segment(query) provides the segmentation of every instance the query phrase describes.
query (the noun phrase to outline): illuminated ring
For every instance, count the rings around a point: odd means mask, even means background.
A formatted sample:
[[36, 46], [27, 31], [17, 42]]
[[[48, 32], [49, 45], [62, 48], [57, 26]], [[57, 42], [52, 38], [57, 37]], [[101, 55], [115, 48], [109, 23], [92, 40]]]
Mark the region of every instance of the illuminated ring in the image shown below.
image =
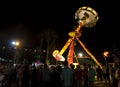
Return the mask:
[[[75, 19], [78, 19], [78, 23], [82, 22], [85, 19], [85, 23], [82, 25], [86, 27], [93, 27], [96, 23], [98, 21], [99, 18], [97, 12], [93, 9], [89, 7], [85, 6], [78, 9], [75, 14]], [[86, 18], [86, 19], [85, 19]]]

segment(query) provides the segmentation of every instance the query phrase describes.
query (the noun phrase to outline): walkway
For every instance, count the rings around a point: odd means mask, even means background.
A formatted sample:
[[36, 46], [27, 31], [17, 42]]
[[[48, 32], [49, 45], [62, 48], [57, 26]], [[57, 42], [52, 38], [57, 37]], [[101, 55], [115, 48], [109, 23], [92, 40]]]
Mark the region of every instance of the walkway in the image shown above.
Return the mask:
[[93, 87], [112, 87], [110, 83], [106, 83], [102, 81], [95, 81], [95, 86]]

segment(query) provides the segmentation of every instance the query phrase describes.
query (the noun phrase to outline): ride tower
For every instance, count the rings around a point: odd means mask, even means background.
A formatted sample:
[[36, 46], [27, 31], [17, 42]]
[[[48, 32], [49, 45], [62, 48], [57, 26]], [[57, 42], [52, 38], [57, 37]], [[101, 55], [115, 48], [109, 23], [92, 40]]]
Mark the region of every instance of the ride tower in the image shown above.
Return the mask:
[[95, 25], [99, 18], [97, 12], [93, 9], [91, 7], [85, 6], [84, 7], [80, 7], [76, 12], [75, 15], [75, 19], [77, 19], [78, 25], [75, 29], [74, 31], [68, 33], [69, 37], [69, 38], [61, 50], [62, 51], [55, 50], [54, 52], [53, 50], [53, 55], [56, 60], [59, 61], [65, 61], [65, 58], [62, 56], [64, 52], [65, 52], [68, 47], [69, 47], [69, 51], [68, 53], [67, 60], [69, 64], [69, 65], [73, 63], [74, 47], [74, 40], [78, 41], [78, 42], [81, 46], [92, 59], [92, 61], [93, 59], [95, 63], [102, 68], [101, 64], [97, 61], [97, 60], [92, 54], [85, 46], [81, 41], [82, 40], [79, 40], [80, 35], [81, 37], [81, 28], [84, 27], [91, 27], [95, 26]]

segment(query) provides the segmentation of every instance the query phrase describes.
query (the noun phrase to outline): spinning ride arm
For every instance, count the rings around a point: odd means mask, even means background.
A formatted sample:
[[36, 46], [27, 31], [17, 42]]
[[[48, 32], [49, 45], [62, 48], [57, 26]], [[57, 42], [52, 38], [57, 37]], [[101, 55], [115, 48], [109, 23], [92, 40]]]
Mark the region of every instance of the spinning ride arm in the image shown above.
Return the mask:
[[60, 54], [62, 55], [68, 47], [73, 40], [73, 39], [74, 38], [70, 37], [62, 49], [61, 48]]

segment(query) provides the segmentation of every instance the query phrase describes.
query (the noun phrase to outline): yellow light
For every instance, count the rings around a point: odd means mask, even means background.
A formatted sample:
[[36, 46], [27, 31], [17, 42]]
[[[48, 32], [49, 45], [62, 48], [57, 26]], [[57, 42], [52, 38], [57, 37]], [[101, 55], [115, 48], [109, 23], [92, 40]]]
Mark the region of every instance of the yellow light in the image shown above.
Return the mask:
[[103, 55], [106, 57], [108, 57], [109, 52], [108, 51], [104, 51]]
[[71, 37], [75, 37], [75, 32], [70, 32], [67, 34]]
[[52, 55], [55, 57], [56, 57], [56, 55], [60, 52], [58, 50], [54, 50]]
[[15, 44], [16, 46], [20, 46], [18, 45], [21, 43], [17, 42]]

